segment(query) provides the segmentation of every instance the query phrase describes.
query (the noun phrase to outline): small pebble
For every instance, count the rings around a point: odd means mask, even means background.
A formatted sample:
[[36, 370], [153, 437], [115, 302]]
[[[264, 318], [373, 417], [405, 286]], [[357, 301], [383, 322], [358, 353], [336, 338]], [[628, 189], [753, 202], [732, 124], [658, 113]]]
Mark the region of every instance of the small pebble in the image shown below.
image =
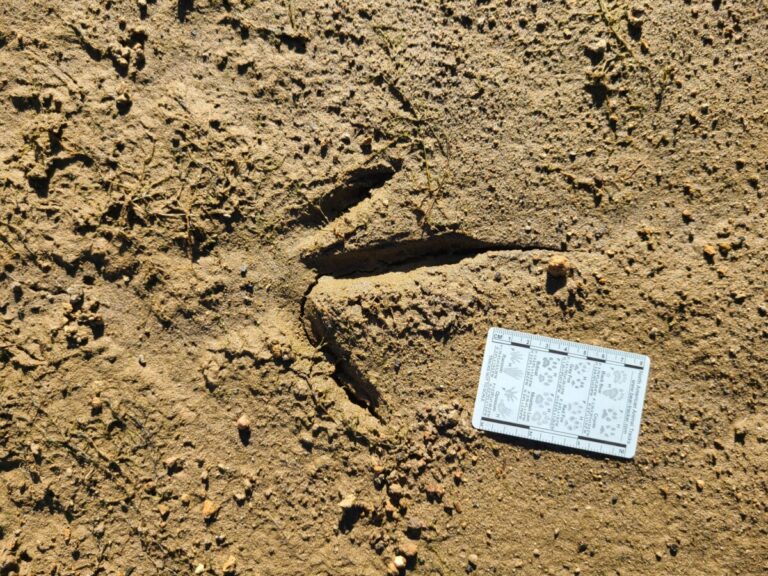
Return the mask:
[[354, 507], [356, 501], [356, 497], [354, 493], [349, 493], [339, 502], [339, 506], [342, 510], [346, 510], [350, 509]]
[[407, 520], [406, 532], [410, 538], [419, 538], [424, 527], [424, 524], [420, 518], [414, 516], [410, 516]]
[[209, 499], [206, 499], [202, 505], [202, 512], [204, 520], [208, 522], [212, 521], [218, 513], [220, 507], [216, 503]]
[[585, 45], [584, 50], [587, 55], [592, 59], [598, 62], [604, 55], [608, 46], [607, 41], [601, 38], [596, 38]]
[[469, 566], [473, 567], [473, 568], [477, 566], [479, 561], [478, 555], [473, 553], [472, 553], [467, 558]]
[[394, 558], [393, 562], [395, 566], [398, 570], [401, 570], [405, 568], [407, 564], [407, 561], [405, 557], [401, 555], [396, 555]]
[[411, 541], [404, 541], [399, 546], [401, 554], [407, 558], [412, 558], [416, 557], [418, 552], [418, 548], [417, 544]]
[[570, 261], [564, 255], [555, 255], [550, 260], [547, 267], [547, 274], [554, 278], [564, 278], [569, 275], [572, 269]]
[[229, 556], [223, 565], [222, 570], [225, 575], [232, 575], [236, 574], [236, 570], [237, 562], [235, 556]]
[[401, 485], [397, 483], [393, 483], [388, 485], [388, 492], [390, 496], [397, 497], [401, 496], [403, 493], [403, 489]]
[[428, 496], [437, 499], [441, 499], [445, 493], [445, 489], [439, 484], [435, 483], [431, 483], [427, 485], [425, 490]]
[[96, 395], [91, 399], [90, 404], [91, 408], [93, 412], [97, 413], [101, 411], [103, 407], [103, 401], [100, 396]]
[[237, 424], [238, 430], [242, 432], [246, 432], [250, 431], [251, 425], [250, 419], [246, 415], [242, 415], [237, 419]]
[[82, 290], [78, 289], [72, 289], [68, 292], [70, 292], [69, 302], [72, 309], [76, 311], [80, 309], [84, 302], [84, 294]]

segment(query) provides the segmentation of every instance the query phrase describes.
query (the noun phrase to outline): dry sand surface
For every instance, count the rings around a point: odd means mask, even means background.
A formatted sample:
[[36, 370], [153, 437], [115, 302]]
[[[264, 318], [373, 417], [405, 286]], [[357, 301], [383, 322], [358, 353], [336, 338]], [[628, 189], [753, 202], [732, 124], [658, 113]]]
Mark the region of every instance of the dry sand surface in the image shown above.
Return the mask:
[[[595, 574], [756, 575], [768, 573], [768, 218], [768, 5], [762, 0], [328, 0], [2, 0], [0, 15], [0, 575], [426, 575]], [[469, 423], [488, 327], [499, 326], [648, 354], [653, 359], [637, 456], [628, 461], [511, 440], [475, 431]], [[555, 255], [565, 276], [546, 272]]]

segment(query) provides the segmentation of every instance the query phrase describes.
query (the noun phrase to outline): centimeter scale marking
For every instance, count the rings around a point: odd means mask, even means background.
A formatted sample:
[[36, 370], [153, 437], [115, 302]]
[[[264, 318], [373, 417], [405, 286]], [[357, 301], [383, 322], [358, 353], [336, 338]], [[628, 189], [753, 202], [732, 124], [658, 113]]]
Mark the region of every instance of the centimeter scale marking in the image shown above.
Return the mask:
[[473, 424], [476, 428], [490, 432], [630, 459], [635, 453], [651, 360], [647, 356], [500, 328], [490, 328], [488, 335], [473, 416]]

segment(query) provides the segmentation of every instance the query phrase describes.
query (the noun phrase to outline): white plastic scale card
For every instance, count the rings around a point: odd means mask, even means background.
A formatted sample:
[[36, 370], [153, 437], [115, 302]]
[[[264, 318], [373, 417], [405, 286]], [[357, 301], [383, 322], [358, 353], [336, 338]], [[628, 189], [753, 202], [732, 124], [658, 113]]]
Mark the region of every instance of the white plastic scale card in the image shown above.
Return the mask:
[[638, 438], [644, 399], [651, 360], [646, 356], [498, 328], [491, 328], [488, 334], [472, 422], [476, 429], [625, 458], [634, 457]]

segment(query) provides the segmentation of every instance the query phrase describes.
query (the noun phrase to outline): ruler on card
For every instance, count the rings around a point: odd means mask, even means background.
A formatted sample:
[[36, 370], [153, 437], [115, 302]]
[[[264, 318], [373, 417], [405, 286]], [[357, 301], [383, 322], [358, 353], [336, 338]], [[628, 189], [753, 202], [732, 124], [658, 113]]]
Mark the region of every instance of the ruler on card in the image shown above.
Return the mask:
[[636, 450], [651, 360], [647, 356], [494, 327], [488, 333], [472, 421], [474, 427], [485, 431], [624, 458], [632, 458]]

